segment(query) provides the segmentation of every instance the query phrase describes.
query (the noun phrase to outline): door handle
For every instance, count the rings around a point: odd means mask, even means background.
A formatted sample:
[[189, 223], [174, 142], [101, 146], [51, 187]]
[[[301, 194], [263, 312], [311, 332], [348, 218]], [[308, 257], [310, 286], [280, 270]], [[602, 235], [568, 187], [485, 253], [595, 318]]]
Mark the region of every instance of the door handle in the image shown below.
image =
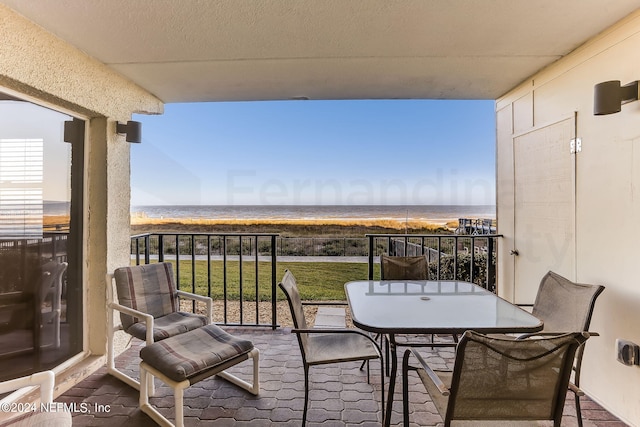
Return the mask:
[[516, 249], [512, 249], [510, 252], [510, 254], [514, 256], [518, 256], [519, 255], [519, 251]]

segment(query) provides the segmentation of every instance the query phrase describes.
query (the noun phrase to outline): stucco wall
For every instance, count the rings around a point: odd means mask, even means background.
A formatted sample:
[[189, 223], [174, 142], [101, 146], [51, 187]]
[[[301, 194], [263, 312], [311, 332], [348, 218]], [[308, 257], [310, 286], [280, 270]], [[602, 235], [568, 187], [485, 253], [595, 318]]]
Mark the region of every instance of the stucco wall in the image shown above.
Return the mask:
[[132, 113], [162, 114], [163, 106], [161, 101], [90, 57], [4, 7], [0, 6], [0, 87], [40, 104], [78, 116], [87, 120], [85, 199], [85, 244], [84, 287], [86, 294], [85, 310], [86, 314], [85, 334], [88, 348], [93, 354], [103, 354], [106, 348], [105, 273], [129, 262], [129, 216], [130, 184], [129, 143], [115, 133], [115, 122], [129, 120]]
[[[515, 258], [508, 252], [519, 244], [513, 240], [518, 217], [514, 212], [514, 184], [513, 135], [577, 113], [577, 135], [582, 141], [582, 151], [575, 156], [575, 281], [601, 284], [607, 287], [597, 303], [591, 328], [602, 335], [589, 339], [583, 367], [582, 388], [598, 402], [631, 425], [640, 425], [640, 366], [626, 367], [616, 361], [615, 338], [624, 338], [640, 344], [640, 286], [637, 272], [640, 248], [640, 105], [638, 101], [623, 106], [620, 113], [607, 116], [593, 116], [593, 86], [601, 81], [618, 80], [625, 84], [640, 78], [640, 13], [636, 13], [538, 74], [497, 101], [497, 153], [498, 231], [504, 235], [499, 259], [500, 293], [510, 299], [520, 284], [515, 283]], [[538, 277], [525, 286], [537, 286]], [[539, 174], [545, 174], [545, 165], [540, 165]]]

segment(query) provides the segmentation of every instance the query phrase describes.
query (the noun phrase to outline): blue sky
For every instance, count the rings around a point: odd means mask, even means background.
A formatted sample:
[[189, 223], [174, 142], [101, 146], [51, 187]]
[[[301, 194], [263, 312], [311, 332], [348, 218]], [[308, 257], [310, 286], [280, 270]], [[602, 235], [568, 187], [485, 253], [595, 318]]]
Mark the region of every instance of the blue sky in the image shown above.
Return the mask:
[[143, 142], [131, 146], [132, 204], [300, 205], [327, 204], [355, 205], [378, 204], [402, 205], [463, 204], [495, 204], [495, 123], [494, 101], [386, 100], [361, 100], [357, 101], [300, 101], [167, 104], [163, 116], [135, 115], [133, 119], [143, 123]]

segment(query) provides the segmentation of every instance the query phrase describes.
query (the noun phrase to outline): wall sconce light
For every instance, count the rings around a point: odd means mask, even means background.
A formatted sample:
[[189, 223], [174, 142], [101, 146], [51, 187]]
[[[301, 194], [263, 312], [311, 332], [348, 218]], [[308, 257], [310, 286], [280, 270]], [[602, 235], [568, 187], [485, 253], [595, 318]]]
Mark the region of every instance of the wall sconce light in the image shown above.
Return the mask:
[[126, 134], [126, 141], [133, 143], [141, 143], [141, 123], [136, 121], [127, 121], [126, 125], [118, 122], [116, 125], [116, 133], [121, 134]]
[[619, 80], [613, 80], [600, 83], [595, 85], [594, 90], [594, 115], [605, 115], [620, 112], [622, 105], [639, 99], [638, 92], [638, 80], [623, 86], [622, 87]]
[[70, 143], [81, 143], [84, 141], [85, 127], [85, 121], [77, 118], [73, 118], [73, 120], [64, 122], [63, 141]]

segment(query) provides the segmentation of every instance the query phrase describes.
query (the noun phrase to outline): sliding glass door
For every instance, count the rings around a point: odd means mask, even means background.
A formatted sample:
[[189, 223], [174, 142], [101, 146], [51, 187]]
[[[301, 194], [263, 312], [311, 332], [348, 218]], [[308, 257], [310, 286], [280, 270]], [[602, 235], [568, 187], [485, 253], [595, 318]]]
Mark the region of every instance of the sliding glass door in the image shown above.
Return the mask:
[[[70, 116], [0, 93], [0, 381], [56, 366], [82, 351], [82, 211], [84, 152], [84, 133], [80, 132], [73, 142], [64, 142], [64, 122], [72, 120]], [[85, 123], [75, 118], [75, 125], [82, 128]]]

